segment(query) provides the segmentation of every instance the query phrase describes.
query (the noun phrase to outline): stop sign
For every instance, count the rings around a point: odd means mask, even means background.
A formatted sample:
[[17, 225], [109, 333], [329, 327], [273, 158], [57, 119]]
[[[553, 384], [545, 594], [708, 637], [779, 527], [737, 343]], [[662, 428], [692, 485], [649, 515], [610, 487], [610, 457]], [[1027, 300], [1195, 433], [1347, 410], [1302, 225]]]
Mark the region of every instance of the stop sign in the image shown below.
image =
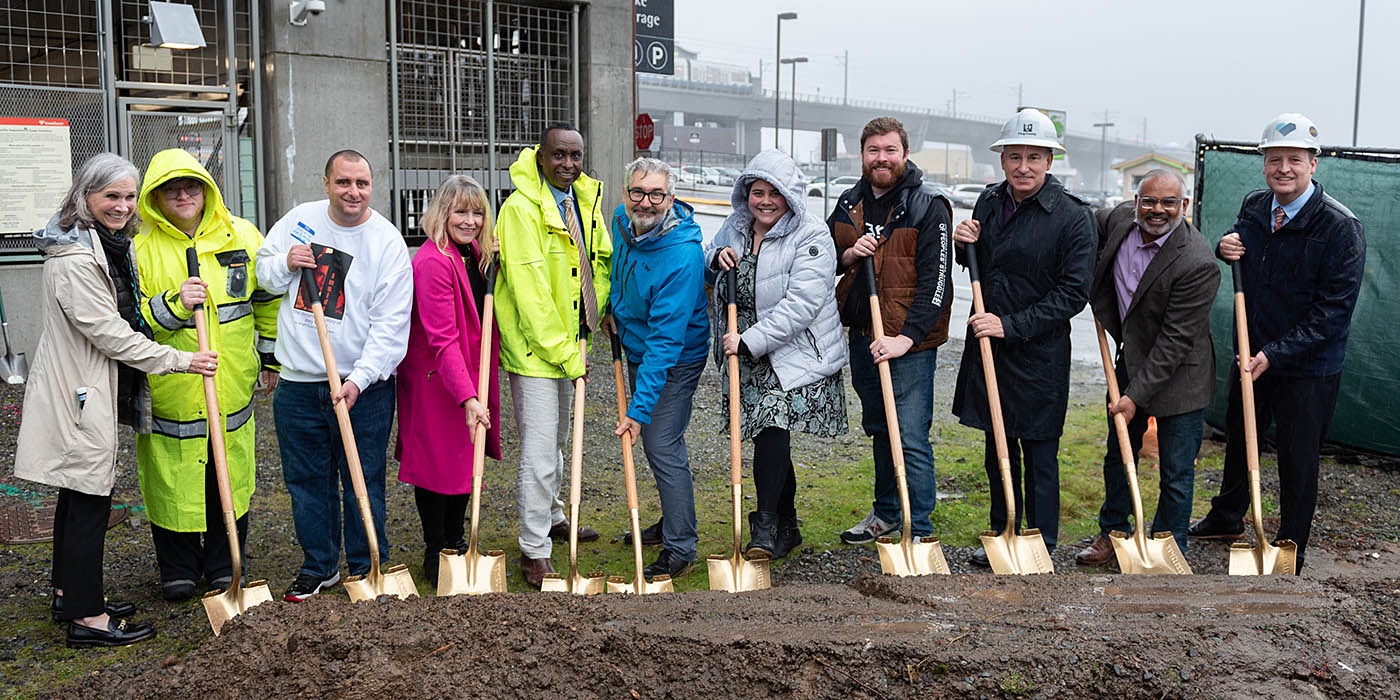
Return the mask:
[[654, 123], [649, 114], [644, 113], [637, 116], [635, 127], [635, 145], [637, 150], [648, 150], [653, 142], [654, 136]]

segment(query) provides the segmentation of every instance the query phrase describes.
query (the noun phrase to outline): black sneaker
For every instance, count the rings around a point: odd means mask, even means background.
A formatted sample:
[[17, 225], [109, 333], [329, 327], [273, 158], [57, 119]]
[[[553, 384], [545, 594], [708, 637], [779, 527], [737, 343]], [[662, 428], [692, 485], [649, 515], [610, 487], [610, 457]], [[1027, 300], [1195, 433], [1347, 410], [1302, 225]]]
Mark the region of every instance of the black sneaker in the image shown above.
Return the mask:
[[[664, 518], [660, 518], [654, 524], [641, 530], [641, 544], [648, 546], [653, 546], [662, 544], [662, 528]], [[631, 545], [633, 540], [631, 530], [623, 534], [623, 543], [627, 545]]]
[[847, 530], [841, 532], [839, 536], [842, 542], [848, 544], [863, 544], [873, 542], [880, 537], [892, 534], [900, 530], [901, 524], [894, 522], [886, 522], [879, 518], [873, 510], [861, 521]]
[[317, 594], [323, 589], [335, 586], [340, 582], [340, 575], [338, 571], [328, 578], [323, 578], [312, 574], [300, 573], [293, 584], [284, 595], [284, 601], [291, 602], [301, 602]]
[[979, 547], [972, 554], [969, 559], [970, 563], [981, 568], [991, 568], [991, 565], [986, 553], [985, 548]]
[[643, 574], [648, 580], [663, 575], [670, 576], [673, 580], [687, 572], [692, 567], [693, 562], [685, 560], [678, 555], [669, 550], [663, 549], [655, 562], [644, 568]]
[[177, 602], [186, 600], [190, 598], [194, 595], [196, 587], [196, 582], [188, 579], [179, 579], [181, 580], [163, 581], [161, 584], [161, 592], [162, 596], [166, 601]]

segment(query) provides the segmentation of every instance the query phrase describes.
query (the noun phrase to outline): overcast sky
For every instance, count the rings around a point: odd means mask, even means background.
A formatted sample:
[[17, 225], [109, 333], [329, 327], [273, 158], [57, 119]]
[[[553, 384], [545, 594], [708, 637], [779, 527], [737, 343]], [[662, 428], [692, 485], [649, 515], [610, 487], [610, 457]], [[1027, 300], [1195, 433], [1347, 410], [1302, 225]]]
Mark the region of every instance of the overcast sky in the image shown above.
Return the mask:
[[[1110, 136], [1135, 141], [1146, 131], [1150, 144], [1176, 143], [1188, 149], [1198, 131], [1226, 140], [1257, 140], [1266, 122], [1280, 112], [1299, 111], [1316, 121], [1324, 145], [1348, 145], [1352, 138], [1359, 0], [1181, 0], [1153, 3], [1136, 0], [676, 0], [676, 42], [704, 59], [746, 65], [771, 85], [776, 13], [795, 10], [799, 18], [783, 22], [782, 55], [809, 57], [811, 62], [797, 67], [799, 93], [842, 94], [842, 51], [849, 51], [849, 97], [945, 109], [957, 89], [958, 111], [1007, 118], [1016, 107], [1018, 83], [1024, 86], [1024, 104], [1066, 110], [1069, 130], [1088, 134], [1109, 109]], [[1400, 24], [1400, 0], [1371, 0], [1367, 3], [1359, 139], [1360, 146], [1400, 147], [1394, 123], [1400, 102], [1400, 43], [1394, 39]], [[786, 93], [792, 68], [786, 65], [781, 78]]]

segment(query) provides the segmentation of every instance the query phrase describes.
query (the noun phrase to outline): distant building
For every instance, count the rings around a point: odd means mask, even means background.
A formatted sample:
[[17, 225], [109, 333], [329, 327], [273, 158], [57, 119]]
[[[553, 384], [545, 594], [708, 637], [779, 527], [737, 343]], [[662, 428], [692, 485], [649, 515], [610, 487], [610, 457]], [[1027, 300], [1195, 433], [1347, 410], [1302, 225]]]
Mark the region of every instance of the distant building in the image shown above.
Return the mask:
[[1189, 196], [1194, 190], [1194, 166], [1151, 151], [1140, 156], [1119, 162], [1111, 167], [1120, 172], [1121, 192], [1124, 200], [1135, 196], [1143, 178], [1149, 172], [1156, 169], [1166, 169], [1178, 171], [1186, 182], [1185, 192]]

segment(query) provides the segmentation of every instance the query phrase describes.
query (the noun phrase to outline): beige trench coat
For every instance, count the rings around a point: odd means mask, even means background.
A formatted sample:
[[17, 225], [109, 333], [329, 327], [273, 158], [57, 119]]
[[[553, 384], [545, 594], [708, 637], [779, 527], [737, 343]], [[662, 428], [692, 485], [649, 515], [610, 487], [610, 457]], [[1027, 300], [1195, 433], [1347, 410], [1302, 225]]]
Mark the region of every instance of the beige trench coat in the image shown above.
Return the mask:
[[118, 361], [144, 373], [159, 374], [188, 370], [193, 354], [155, 343], [132, 329], [118, 313], [106, 255], [94, 251], [95, 233], [77, 227], [63, 232], [52, 219], [45, 230], [34, 235], [45, 258], [41, 287], [42, 335], [33, 356], [25, 394], [15, 462], [15, 475], [23, 479], [93, 495], [110, 495], [114, 482], [118, 430], [116, 400]]

